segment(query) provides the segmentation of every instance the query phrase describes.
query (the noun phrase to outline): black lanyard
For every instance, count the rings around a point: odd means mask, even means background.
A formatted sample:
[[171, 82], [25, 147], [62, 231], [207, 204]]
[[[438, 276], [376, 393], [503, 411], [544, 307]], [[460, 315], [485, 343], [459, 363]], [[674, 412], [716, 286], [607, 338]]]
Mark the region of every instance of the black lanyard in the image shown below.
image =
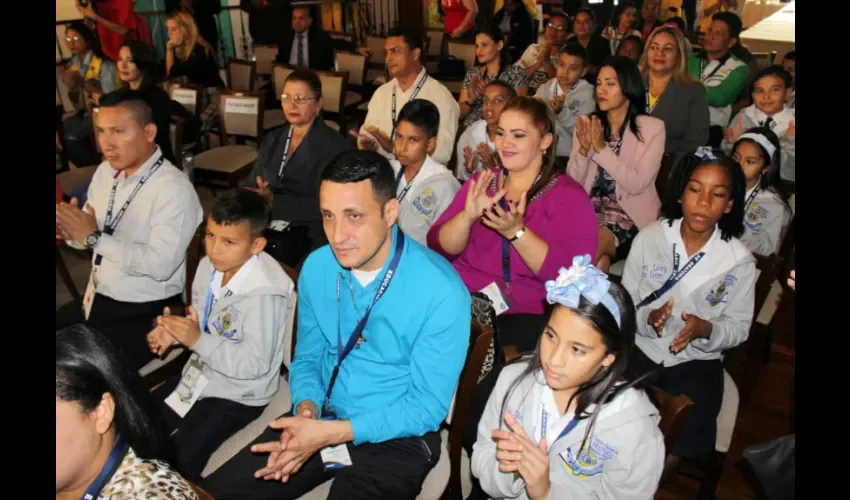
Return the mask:
[[731, 56], [731, 54], [727, 52], [727, 54], [717, 60], [718, 64], [707, 76], [703, 77], [703, 73], [704, 71], [710, 63], [707, 54], [703, 54], [703, 55], [700, 59], [700, 66], [699, 77], [701, 82], [705, 82], [709, 79], [720, 70], [721, 67], [725, 65], [725, 64]]
[[80, 500], [93, 500], [98, 498], [102, 489], [112, 477], [120, 465], [130, 446], [120, 433], [117, 437], [109, 456], [99, 474], [85, 492]]
[[399, 230], [397, 234], [397, 241], [395, 247], [395, 252], [378, 290], [370, 306], [355, 327], [346, 344], [342, 345], [341, 324], [340, 290], [341, 284], [341, 274], [337, 276], [336, 294], [338, 313], [338, 361], [333, 370], [322, 408], [322, 418], [329, 414], [330, 402], [330, 397], [338, 375], [341, 364], [350, 353], [358, 342], [375, 305], [387, 289], [398, 268], [404, 245], [404, 234]]
[[[502, 254], [502, 261], [503, 279], [507, 285], [511, 279], [510, 260], [510, 249], [511, 245], [508, 239], [504, 238], [501, 238]], [[505, 195], [500, 201], [500, 205], [504, 211], [508, 212], [509, 210], [507, 198]], [[506, 184], [508, 175], [508, 171], [503, 168], [503, 188]], [[542, 176], [542, 172], [537, 175], [531, 187], [532, 188], [535, 186]], [[498, 192], [498, 179], [495, 179], [496, 185], [496, 192]], [[528, 199], [526, 203], [531, 203]]]
[[754, 200], [760, 190], [760, 180], [759, 183], [754, 189], [752, 193], [748, 196], [745, 204], [745, 208], [744, 212], [745, 214], [749, 211], [750, 207]]
[[[140, 179], [138, 183], [113, 220], [112, 212], [116, 193], [118, 185], [118, 179], [114, 180], [105, 216], [103, 234], [112, 235], [123, 217], [128, 207], [138, 193], [151, 176], [154, 174], [163, 163], [165, 158], [161, 155], [159, 159], [155, 162], [148, 173]], [[103, 255], [97, 254], [95, 260], [95, 266], [100, 265]]]
[[293, 133], [293, 128], [290, 124], [286, 140], [284, 149], [278, 174], [277, 176], [276, 185], [279, 186], [282, 184], [283, 174], [285, 167], [287, 163], [287, 159]]
[[679, 270], [680, 259], [679, 255], [676, 251], [676, 243], [673, 247], [674, 266], [670, 277], [661, 287], [638, 303], [635, 309], [640, 309], [656, 300], [672, 288], [687, 275], [704, 256], [705, 252], [700, 252], [691, 259], [688, 262], [683, 269]]
[[[397, 85], [393, 87], [392, 96], [392, 121], [393, 133], [390, 138], [392, 141], [392, 136], [394, 133], [397, 115], [396, 92]], [[419, 80], [415, 88], [408, 101], [409, 102], [415, 99], [417, 96], [428, 77], [427, 71]]]
[[[397, 195], [397, 199], [399, 203], [402, 201], [412, 186], [412, 184], [418, 174], [424, 167], [424, 162], [421, 168], [414, 176], [406, 185], [400, 194]], [[404, 174], [404, 168], [402, 165], [396, 177], [395, 184], [397, 190], [400, 184], [402, 178]]]

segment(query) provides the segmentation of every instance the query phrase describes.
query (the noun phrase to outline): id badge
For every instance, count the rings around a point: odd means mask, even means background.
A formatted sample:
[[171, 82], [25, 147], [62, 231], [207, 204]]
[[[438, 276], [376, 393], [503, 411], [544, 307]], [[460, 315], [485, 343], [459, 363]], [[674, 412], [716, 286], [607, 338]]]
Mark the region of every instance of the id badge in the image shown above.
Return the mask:
[[181, 400], [187, 401], [191, 399], [195, 391], [195, 387], [198, 380], [202, 373], [203, 363], [194, 358], [189, 361], [187, 371], [181, 379], [176, 391]]
[[324, 466], [324, 470], [327, 471], [347, 467], [352, 465], [352, 461], [346, 444], [339, 444], [341, 445], [327, 447], [321, 450], [321, 455]]
[[195, 359], [190, 359], [188, 368], [177, 387], [165, 400], [166, 404], [170, 407], [182, 418], [186, 415], [199, 398], [209, 381], [202, 373], [203, 363]]
[[480, 291], [480, 292], [485, 294], [492, 302], [497, 316], [507, 311], [511, 306], [497, 284], [496, 282], [492, 282]]
[[82, 303], [83, 310], [85, 321], [89, 318], [94, 297], [96, 293], [96, 272], [93, 266], [83, 298]]

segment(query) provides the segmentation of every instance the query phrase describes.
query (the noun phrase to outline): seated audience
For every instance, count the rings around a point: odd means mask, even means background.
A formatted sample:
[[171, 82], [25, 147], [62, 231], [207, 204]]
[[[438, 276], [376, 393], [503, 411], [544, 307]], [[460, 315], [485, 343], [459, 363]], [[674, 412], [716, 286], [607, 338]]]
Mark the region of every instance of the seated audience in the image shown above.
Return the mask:
[[596, 75], [603, 61], [612, 55], [609, 42], [596, 32], [596, 21], [595, 12], [589, 7], [586, 6], [579, 9], [575, 15], [573, 31], [569, 36], [567, 40], [578, 42], [588, 52], [588, 69], [585, 78], [590, 83], [595, 85], [596, 79]]
[[546, 22], [544, 32], [544, 42], [530, 44], [516, 64], [519, 68], [524, 70], [528, 79], [528, 92], [532, 93], [536, 91], [538, 87], [555, 76], [558, 56], [565, 40], [569, 29], [569, 21], [566, 15], [559, 13], [553, 13]]
[[731, 125], [725, 129], [725, 137], [721, 147], [728, 154], [739, 136], [746, 130], [755, 127], [765, 127], [771, 130], [779, 137], [781, 146], [781, 166], [780, 175], [783, 180], [795, 181], [796, 134], [795, 119], [795, 111], [787, 105], [786, 101], [793, 91], [791, 75], [778, 64], [762, 69], [756, 76], [752, 90], [752, 98], [753, 104], [741, 110], [732, 121]]
[[438, 163], [447, 164], [451, 157], [455, 142], [459, 118], [459, 108], [457, 102], [445, 86], [435, 79], [428, 76], [427, 72], [421, 63], [424, 52], [424, 44], [421, 36], [417, 31], [400, 28], [391, 31], [385, 41], [385, 62], [391, 80], [377, 89], [369, 102], [367, 115], [359, 133], [351, 132], [357, 136], [360, 149], [377, 151], [387, 158], [391, 158], [393, 148], [392, 137], [398, 111], [408, 102], [417, 98], [429, 100], [439, 109], [441, 118], [436, 148], [432, 156]]
[[80, 210], [76, 199], [58, 205], [56, 211], [57, 237], [93, 252], [93, 266], [81, 307], [74, 301], [56, 311], [56, 329], [84, 321], [110, 339], [122, 353], [127, 367], [136, 371], [153, 358], [145, 340], [154, 319], [168, 306], [182, 303], [186, 274], [186, 250], [204, 216], [196, 191], [186, 175], [173, 166], [154, 141], [157, 131], [152, 111], [138, 93], [130, 91], [119, 102], [102, 104], [96, 118], [98, 141], [106, 159], [96, 170], [89, 186], [86, 205]]
[[391, 166], [380, 154], [364, 151], [348, 151], [338, 156], [323, 172], [320, 197], [324, 226], [330, 244], [310, 254], [299, 276], [297, 342], [290, 374], [292, 412], [276, 420], [256, 440], [201, 483], [215, 499], [297, 498], [333, 477], [329, 498], [415, 498], [426, 476], [440, 458], [441, 440], [438, 429], [446, 417], [468, 349], [472, 300], [456, 272], [445, 260], [407, 236], [396, 227], [399, 209]]
[[415, 99], [405, 104], [401, 111], [395, 128], [394, 153], [397, 159], [389, 161], [395, 173], [396, 197], [399, 203], [399, 228], [408, 236], [425, 246], [427, 233], [432, 224], [439, 218], [452, 201], [460, 186], [457, 180], [447, 168], [433, 160], [430, 155], [435, 149], [440, 118], [439, 111], [432, 102], [421, 99]]
[[741, 166], [746, 179], [746, 190], [743, 222], [744, 226], [740, 239], [752, 253], [766, 256], [779, 252], [784, 232], [791, 218], [791, 210], [777, 188], [781, 161], [780, 150], [780, 142], [775, 133], [764, 127], [757, 127], [748, 130], [738, 138], [733, 149], [733, 157]]
[[556, 129], [558, 138], [556, 154], [561, 170], [566, 167], [572, 147], [572, 141], [577, 117], [593, 113], [596, 108], [594, 86], [584, 79], [588, 66], [587, 52], [580, 44], [567, 42], [559, 55], [556, 77], [538, 88], [535, 97], [544, 101], [551, 107], [556, 116]]
[[466, 128], [459, 139], [456, 151], [457, 156], [456, 177], [462, 181], [467, 180], [475, 172], [496, 167], [495, 142], [501, 113], [507, 103], [517, 95], [513, 87], [496, 79], [485, 87], [482, 94], [482, 105], [483, 119], [476, 121]]
[[644, 40], [658, 27], [663, 25], [661, 18], [661, 0], [644, 0], [640, 10], [640, 15], [637, 20], [635, 27], [640, 33], [640, 39]]
[[309, 6], [292, 8], [290, 29], [282, 29], [276, 61], [280, 63], [317, 70], [332, 71], [334, 67], [334, 43], [331, 37], [317, 25], [315, 25]]
[[591, 255], [574, 258], [570, 269], [561, 268], [557, 279], [546, 282], [547, 302], [554, 307], [534, 351], [520, 358], [502, 371], [480, 422], [471, 460], [472, 474], [479, 478], [482, 489], [493, 498], [653, 498], [664, 466], [664, 437], [658, 427], [659, 412], [643, 391], [631, 387], [623, 378], [635, 340], [634, 304], [621, 285], [609, 283], [606, 275], [591, 265]]
[[635, 35], [630, 35], [622, 40], [618, 48], [616, 55], [624, 56], [639, 64], [644, 51], [644, 44], [641, 38]]
[[284, 82], [281, 104], [287, 124], [265, 134], [252, 171], [243, 182], [243, 186], [251, 188], [263, 196], [272, 207], [272, 219], [307, 226], [310, 240], [309, 250], [313, 250], [327, 243], [321, 224], [321, 215], [318, 207], [320, 176], [324, 167], [341, 152], [351, 148], [345, 138], [325, 123], [319, 115], [323, 105], [321, 79], [311, 70], [300, 68], [292, 72]]
[[186, 478], [197, 481], [210, 456], [225, 440], [260, 416], [278, 389], [288, 311], [294, 310], [291, 300], [294, 284], [278, 262], [263, 250], [266, 243], [262, 233], [269, 221], [270, 208], [260, 194], [237, 188], [218, 197], [207, 220], [204, 241], [206, 255], [199, 264], [192, 284], [191, 305], [186, 315], [167, 314], [157, 318], [156, 327], [146, 336], [153, 354], [162, 355], [176, 342], [193, 352], [182, 373], [163, 383], [154, 392], [175, 450], [176, 466]]
[[592, 116], [581, 116], [577, 119], [567, 173], [584, 187], [592, 199], [599, 226], [599, 241], [595, 257], [598, 267], [606, 273], [612, 263], [625, 258], [628, 254], [631, 243], [638, 231], [657, 219], [660, 203], [654, 182], [659, 170], [665, 142], [665, 130], [663, 121], [646, 115], [645, 91], [637, 65], [623, 56], [612, 56], [600, 69], [597, 79], [596, 93], [598, 108]]
[[492, 26], [478, 33], [475, 38], [476, 46], [476, 66], [468, 71], [465, 76], [459, 100], [460, 115], [465, 127], [482, 118], [482, 93], [487, 84], [493, 81], [502, 81], [512, 86], [518, 95], [526, 95], [528, 91], [528, 79], [525, 73], [515, 65], [509, 64], [507, 52], [504, 46], [505, 40], [504, 35], [498, 27]]
[[138, 375], [127, 368], [118, 352], [108, 339], [85, 325], [76, 325], [56, 332], [55, 348], [56, 364], [56, 499], [165, 498], [180, 500], [199, 500], [193, 488], [167, 464], [168, 447], [165, 436], [149, 415], [150, 395]]
[[745, 178], [739, 165], [718, 150], [702, 146], [695, 154], [684, 158], [675, 170], [663, 207], [663, 218], [638, 233], [626, 262], [622, 283], [636, 304], [637, 349], [632, 352], [627, 373], [633, 378], [651, 372], [658, 372], [647, 380], [653, 385], [673, 395], [685, 394], [694, 404], [668, 452], [666, 470], [674, 471], [681, 457], [693, 458], [715, 450], [717, 418], [723, 398], [724, 380], [722, 360], [723, 352], [746, 341], [752, 320], [756, 274], [755, 260], [747, 248], [735, 237], [743, 228]]
[[637, 8], [631, 0], [625, 0], [618, 3], [613, 12], [610, 25], [603, 30], [601, 36], [609, 42], [610, 51], [612, 55], [617, 55], [619, 47], [628, 36], [635, 36], [641, 39], [641, 32], [635, 29], [637, 18]]

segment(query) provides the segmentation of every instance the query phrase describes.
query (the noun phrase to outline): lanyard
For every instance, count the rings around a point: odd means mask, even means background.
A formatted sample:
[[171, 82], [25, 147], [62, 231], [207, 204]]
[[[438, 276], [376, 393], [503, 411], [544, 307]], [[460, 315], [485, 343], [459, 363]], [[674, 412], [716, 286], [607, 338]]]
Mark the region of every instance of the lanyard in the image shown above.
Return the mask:
[[337, 275], [336, 293], [338, 313], [338, 360], [333, 370], [322, 408], [322, 416], [327, 415], [329, 406], [330, 398], [341, 364], [350, 353], [359, 340], [374, 307], [387, 289], [398, 268], [404, 244], [404, 234], [399, 230], [397, 234], [397, 240], [393, 257], [370, 306], [355, 327], [346, 344], [342, 345], [340, 294], [341, 274]]
[[287, 159], [293, 133], [293, 127], [290, 125], [286, 140], [284, 149], [279, 170], [277, 177], [277, 184], [280, 185], [282, 181], [284, 169], [287, 163]]
[[749, 211], [750, 207], [758, 193], [760, 189], [760, 184], [758, 184], [753, 190], [753, 191], [748, 197], [745, 204], [745, 211], [744, 209], [745, 214]]
[[129, 449], [129, 445], [122, 435], [119, 434], [115, 442], [107, 460], [97, 477], [87, 489], [80, 500], [93, 500], [97, 498], [103, 488], [112, 477]]
[[648, 89], [644, 92], [646, 92], [646, 112], [647, 114], [651, 114], [654, 109], [654, 108], [661, 96], [659, 95], [656, 99], [655, 103], [654, 104], [650, 104], [650, 93]]
[[[424, 166], [424, 164], [420, 169], [414, 176], [406, 185], [400, 194], [397, 195], [397, 199], [400, 203], [404, 198], [412, 186], [413, 182], [418, 174]], [[402, 178], [404, 174], [404, 167], [402, 166], [398, 173], [396, 177], [395, 184], [397, 190]]]
[[[575, 428], [580, 421], [574, 417], [561, 432], [556, 439], [546, 444], [550, 448], [552, 444], [565, 436]], [[548, 430], [547, 426], [548, 422], [548, 412], [544, 409], [542, 410], [541, 421], [541, 440], [546, 438]]]
[[[112, 235], [123, 217], [128, 207], [138, 193], [151, 176], [154, 174], [163, 163], [165, 158], [161, 155], [159, 159], [153, 164], [148, 174], [141, 178], [128, 198], [113, 219], [113, 207], [118, 184], [118, 179], [114, 180], [105, 216], [103, 234]], [[95, 261], [95, 266], [101, 265], [102, 255], [97, 254]]]
[[[213, 305], [218, 301], [214, 299], [213, 288], [213, 283], [216, 271], [213, 269], [207, 291], [203, 316], [201, 325], [204, 332], [209, 333], [208, 324], [208, 320], [210, 316]], [[228, 289], [223, 298], [226, 298], [232, 295], [232, 291]]]
[[[397, 85], [393, 87], [392, 96], [392, 114], [393, 132], [394, 134], [396, 119], [397, 118], [396, 91]], [[408, 101], [409, 102], [415, 99], [417, 96], [428, 77], [427, 71], [420, 79], [415, 88]]]
[[[510, 262], [510, 242], [505, 238], [501, 238], [502, 254], [502, 261], [503, 279], [507, 285], [511, 279]], [[501, 208], [505, 211], [509, 211], [508, 203], [506, 197], [503, 197], [500, 201]], [[503, 176], [503, 186], [506, 184], [508, 173], [507, 169], [502, 168]], [[532, 189], [535, 186], [542, 176], [542, 172], [537, 175], [532, 185]], [[498, 192], [498, 183], [495, 188]], [[494, 182], [498, 182], [497, 178]]]
[[683, 269], [679, 270], [680, 259], [679, 255], [676, 251], [676, 244], [673, 245], [674, 266], [671, 276], [661, 287], [638, 303], [635, 309], [639, 309], [653, 302], [675, 286], [678, 282], [686, 276], [704, 256], [705, 252], [700, 252], [691, 259], [688, 262]]
[[707, 58], [707, 54], [702, 54], [705, 56], [700, 58], [700, 69], [699, 76], [701, 82], [705, 82], [709, 79], [716, 73], [720, 70], [720, 69], [727, 61], [730, 58], [731, 54], [727, 52], [727, 54], [717, 60], [718, 64], [707, 76], [703, 77], [703, 73], [704, 71], [710, 63]]

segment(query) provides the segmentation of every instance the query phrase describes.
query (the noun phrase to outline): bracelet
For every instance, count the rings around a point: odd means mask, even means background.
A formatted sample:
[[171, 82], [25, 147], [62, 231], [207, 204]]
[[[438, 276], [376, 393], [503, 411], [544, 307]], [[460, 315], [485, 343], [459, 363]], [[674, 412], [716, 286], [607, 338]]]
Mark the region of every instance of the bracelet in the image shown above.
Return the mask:
[[513, 242], [521, 238], [526, 232], [526, 227], [524, 226], [508, 241]]

